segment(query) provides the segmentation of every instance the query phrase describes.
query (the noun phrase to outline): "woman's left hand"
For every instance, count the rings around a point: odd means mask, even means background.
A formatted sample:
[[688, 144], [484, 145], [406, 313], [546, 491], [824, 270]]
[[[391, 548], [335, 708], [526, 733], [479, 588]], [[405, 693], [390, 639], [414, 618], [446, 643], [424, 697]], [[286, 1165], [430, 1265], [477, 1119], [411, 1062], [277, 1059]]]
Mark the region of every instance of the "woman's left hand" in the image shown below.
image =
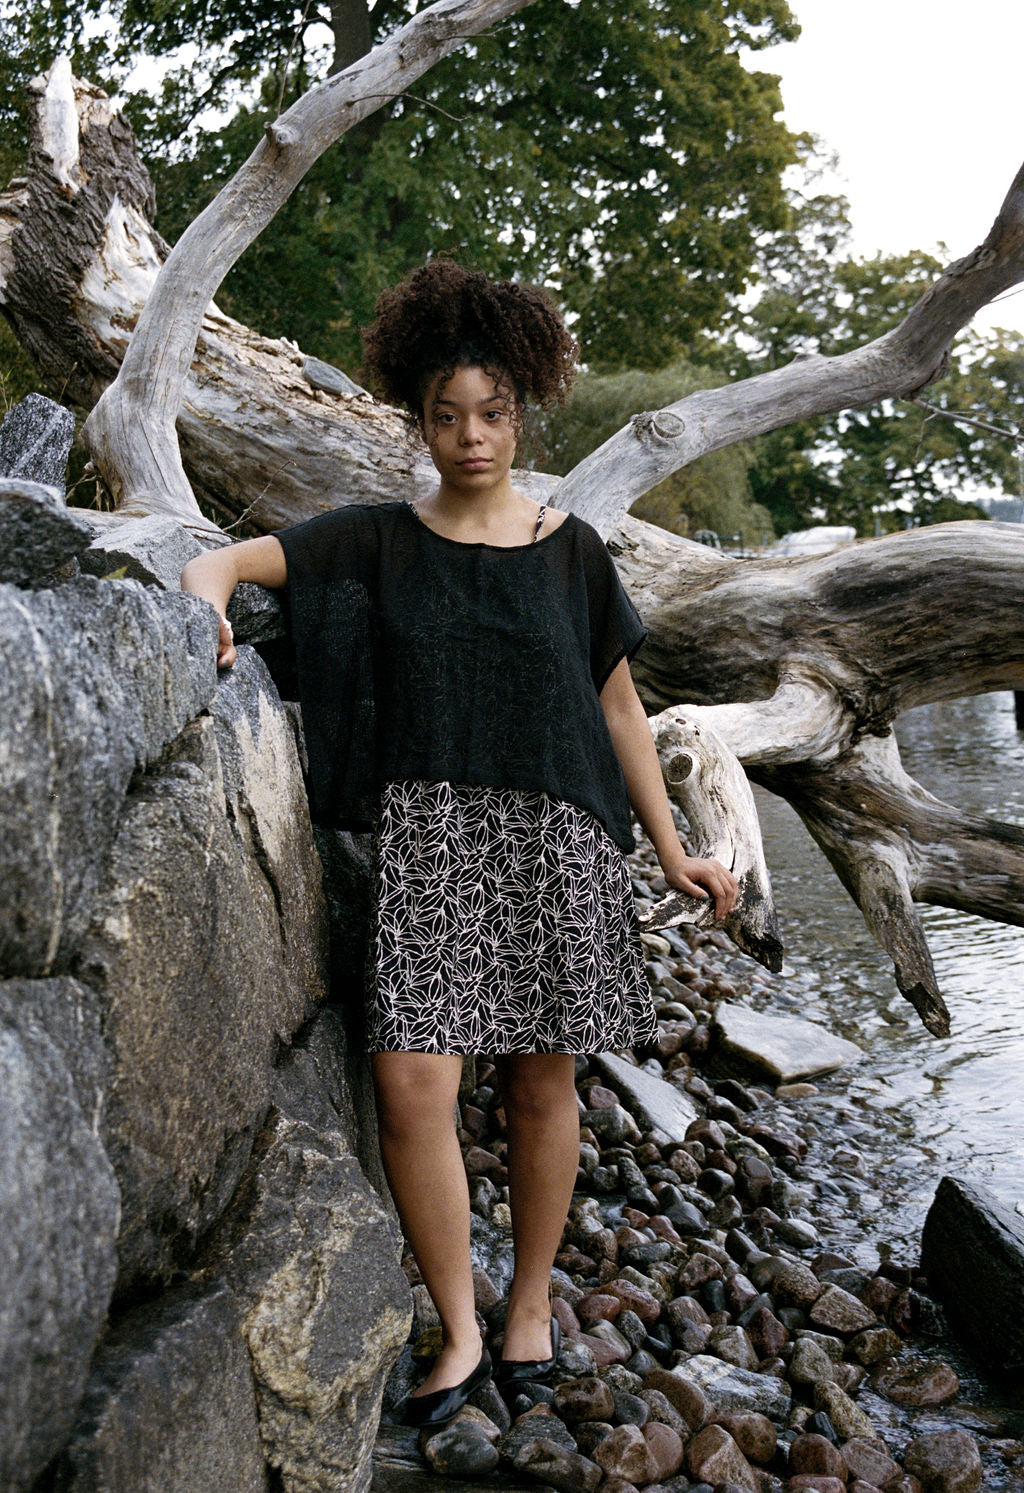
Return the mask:
[[715, 917], [718, 922], [724, 920], [735, 906], [738, 894], [738, 882], [734, 875], [721, 863], [714, 859], [703, 859], [680, 854], [679, 858], [666, 865], [662, 862], [662, 870], [670, 886], [691, 896], [700, 897], [712, 896], [715, 904]]

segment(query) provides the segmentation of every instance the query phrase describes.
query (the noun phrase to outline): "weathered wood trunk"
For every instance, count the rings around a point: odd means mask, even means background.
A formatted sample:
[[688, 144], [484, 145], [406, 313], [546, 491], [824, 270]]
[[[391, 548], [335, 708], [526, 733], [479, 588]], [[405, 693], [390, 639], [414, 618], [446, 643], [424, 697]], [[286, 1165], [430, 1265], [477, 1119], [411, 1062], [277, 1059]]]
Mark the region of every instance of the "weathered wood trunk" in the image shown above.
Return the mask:
[[[641, 492], [700, 453], [808, 415], [915, 389], [941, 373], [949, 340], [980, 304], [1024, 276], [1024, 188], [1018, 176], [985, 244], [947, 271], [902, 325], [872, 345], [835, 359], [810, 359], [725, 390], [699, 392], [659, 413], [641, 415], [558, 485], [557, 501], [598, 525], [651, 632], [634, 672], [668, 762], [678, 757], [678, 730], [710, 727], [757, 779], [793, 802], [895, 962], [898, 981], [932, 1032], [949, 1028], [914, 903], [938, 902], [1024, 923], [1024, 847], [1020, 830], [939, 804], [903, 774], [890, 726], [909, 705], [997, 688], [1024, 688], [1024, 616], [1018, 603], [1024, 530], [1006, 525], [956, 524], [902, 533], [817, 559], [737, 561], [627, 517], [626, 508]], [[30, 176], [0, 199], [0, 301], [50, 381], [88, 408], [107, 389], [139, 324], [128, 362], [86, 427], [95, 460], [123, 513], [166, 512], [217, 535], [194, 501], [265, 531], [346, 502], [376, 502], [414, 493], [433, 473], [396, 414], [333, 381], [288, 342], [263, 338], [205, 305], [227, 267], [268, 215], [249, 221], [246, 191], [278, 189], [277, 171], [295, 185], [287, 115], [278, 121], [223, 203], [160, 275], [167, 251], [149, 225], [151, 192], [125, 124], [102, 96], [58, 66], [36, 86], [37, 112]], [[457, 14], [479, 26], [515, 6], [512, 0], [443, 0], [446, 31], [432, 37], [433, 48], [450, 45]], [[380, 81], [401, 64], [377, 51], [360, 63]], [[217, 225], [227, 210], [249, 227], [222, 242]], [[557, 479], [524, 473], [521, 485], [550, 495]], [[334, 106], [354, 84], [347, 70], [332, 81]], [[183, 291], [203, 256], [202, 294]]]

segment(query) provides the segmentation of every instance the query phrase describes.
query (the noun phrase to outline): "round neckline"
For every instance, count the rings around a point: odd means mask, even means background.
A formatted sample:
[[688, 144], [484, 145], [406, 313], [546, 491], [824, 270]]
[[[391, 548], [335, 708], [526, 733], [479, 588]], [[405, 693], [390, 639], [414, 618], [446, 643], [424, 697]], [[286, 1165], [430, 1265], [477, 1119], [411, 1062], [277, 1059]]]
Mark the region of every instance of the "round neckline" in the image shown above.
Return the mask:
[[442, 542], [465, 550], [478, 549], [493, 551], [500, 553], [535, 549], [553, 539], [565, 528], [574, 516], [570, 510], [566, 516], [551, 532], [525, 543], [514, 545], [496, 545], [481, 541], [460, 541], [433, 530], [416, 511], [414, 505], [408, 500], [402, 500], [403, 507], [418, 527]]

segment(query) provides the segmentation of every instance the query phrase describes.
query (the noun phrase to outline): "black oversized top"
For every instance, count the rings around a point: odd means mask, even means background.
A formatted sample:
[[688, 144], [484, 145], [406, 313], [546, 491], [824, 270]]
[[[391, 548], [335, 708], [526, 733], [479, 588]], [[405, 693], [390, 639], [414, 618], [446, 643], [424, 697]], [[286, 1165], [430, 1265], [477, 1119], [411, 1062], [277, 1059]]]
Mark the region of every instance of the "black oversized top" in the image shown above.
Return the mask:
[[344, 507], [279, 532], [288, 570], [286, 600], [297, 661], [314, 818], [341, 828], [370, 828], [382, 783], [415, 779], [546, 792], [592, 811], [624, 851], [634, 847], [626, 786], [597, 696], [617, 662], [637, 651], [646, 634], [596, 530], [571, 514], [555, 530], [530, 544], [508, 547], [455, 541], [433, 532], [406, 502]]

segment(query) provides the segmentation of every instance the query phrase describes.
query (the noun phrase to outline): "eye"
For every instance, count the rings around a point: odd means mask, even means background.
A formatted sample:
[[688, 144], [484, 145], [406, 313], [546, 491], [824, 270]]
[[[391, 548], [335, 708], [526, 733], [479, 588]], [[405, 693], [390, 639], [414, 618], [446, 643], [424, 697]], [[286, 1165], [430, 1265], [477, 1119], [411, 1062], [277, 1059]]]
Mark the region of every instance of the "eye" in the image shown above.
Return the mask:
[[492, 408], [486, 412], [485, 419], [492, 423], [499, 421], [504, 418], [505, 412], [498, 408]]

